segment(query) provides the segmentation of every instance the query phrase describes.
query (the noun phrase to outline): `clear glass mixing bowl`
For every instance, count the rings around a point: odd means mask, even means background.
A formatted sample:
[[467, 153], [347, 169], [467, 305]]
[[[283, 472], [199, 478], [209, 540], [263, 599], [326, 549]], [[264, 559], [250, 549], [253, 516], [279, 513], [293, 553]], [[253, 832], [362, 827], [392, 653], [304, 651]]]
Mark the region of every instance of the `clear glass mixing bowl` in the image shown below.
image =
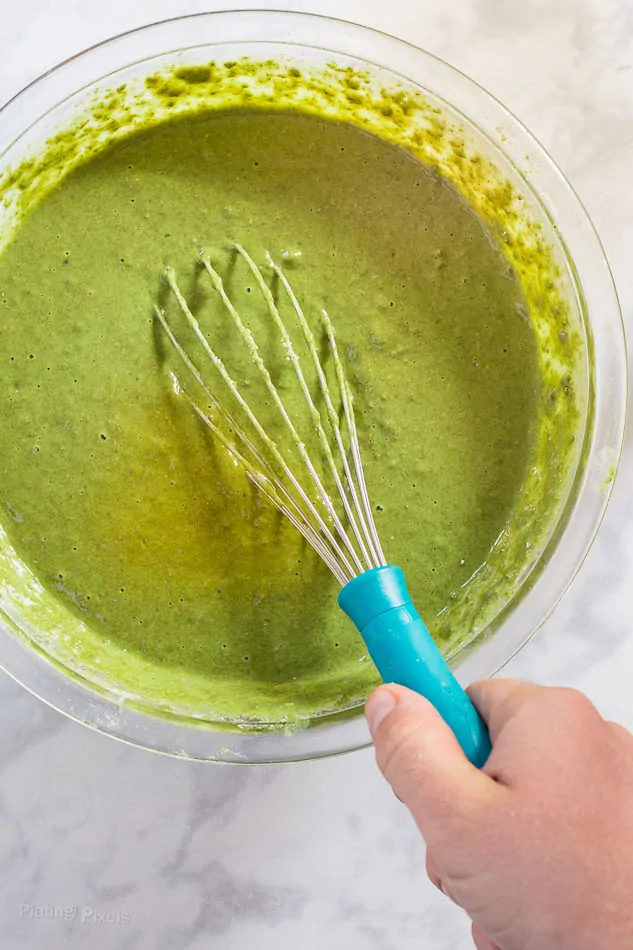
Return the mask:
[[[626, 359], [624, 334], [616, 293], [599, 239], [579, 199], [545, 151], [517, 119], [484, 90], [446, 63], [399, 39], [344, 21], [303, 14], [265, 11], [240, 11], [196, 15], [147, 26], [104, 42], [63, 63], [30, 85], [0, 111], [0, 172], [40, 145], [71, 116], [79, 101], [173, 62], [225, 61], [247, 56], [259, 60], [280, 56], [324, 67], [331, 61], [367, 70], [387, 86], [398, 82], [417, 89], [464, 128], [478, 149], [485, 153], [530, 204], [555, 252], [579, 332], [585, 343], [585, 364], [576, 383], [583, 394], [582, 458], [561, 505], [546, 548], [505, 609], [470, 646], [450, 659], [459, 679], [465, 683], [497, 671], [530, 638], [557, 603], [585, 558], [606, 509], [622, 445], [626, 402]], [[252, 733], [209, 729], [192, 719], [159, 717], [140, 705], [121, 702], [114, 693], [71, 677], [29, 639], [28, 631], [8, 617], [0, 626], [0, 664], [14, 678], [54, 708], [106, 734], [155, 751], [201, 760], [259, 763], [317, 758], [357, 749], [370, 743], [360, 706], [355, 715], [323, 717], [306, 730], [292, 733]]]

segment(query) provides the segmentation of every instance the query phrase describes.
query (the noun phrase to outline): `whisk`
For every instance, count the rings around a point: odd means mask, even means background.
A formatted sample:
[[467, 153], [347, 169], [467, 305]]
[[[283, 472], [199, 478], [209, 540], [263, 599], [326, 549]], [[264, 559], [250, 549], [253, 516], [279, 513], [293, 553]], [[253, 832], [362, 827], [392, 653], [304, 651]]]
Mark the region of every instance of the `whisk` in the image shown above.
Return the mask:
[[[324, 308], [319, 311], [320, 331], [334, 370], [327, 373], [312, 326], [284, 271], [267, 252], [263, 270], [240, 243], [233, 243], [230, 251], [245, 263], [264, 302], [266, 318], [277, 337], [285, 365], [289, 363], [309, 416], [310, 436], [320, 448], [319, 459], [307, 445], [305, 433], [288, 408], [265, 353], [227, 291], [223, 279], [208, 257], [201, 257], [198, 263], [244, 347], [244, 353], [267, 392], [266, 402], [276, 412], [279, 425], [289, 438], [291, 452], [285, 454], [261, 420], [261, 413], [245, 395], [249, 387], [238, 383], [186, 300], [173, 268], [166, 267], [163, 278], [183, 318], [187, 336], [195, 342], [197, 357], [184, 344], [163, 307], [155, 306], [156, 316], [202, 397], [191, 394], [175, 373], [170, 374], [175, 391], [186, 398], [197, 415], [256, 487], [292, 524], [319, 555], [342, 587], [337, 603], [355, 624], [383, 680], [406, 686], [427, 697], [450, 726], [471, 763], [481, 767], [491, 750], [486, 726], [450, 670], [411, 601], [402, 570], [386, 561], [375, 522], [363, 468], [353, 395], [337, 343], [333, 322]], [[231, 409], [208, 380], [212, 370], [227, 397]], [[290, 335], [287, 310], [302, 345], [296, 348]], [[304, 368], [306, 359], [316, 386], [313, 396]], [[263, 272], [272, 276], [277, 293], [267, 283]]]

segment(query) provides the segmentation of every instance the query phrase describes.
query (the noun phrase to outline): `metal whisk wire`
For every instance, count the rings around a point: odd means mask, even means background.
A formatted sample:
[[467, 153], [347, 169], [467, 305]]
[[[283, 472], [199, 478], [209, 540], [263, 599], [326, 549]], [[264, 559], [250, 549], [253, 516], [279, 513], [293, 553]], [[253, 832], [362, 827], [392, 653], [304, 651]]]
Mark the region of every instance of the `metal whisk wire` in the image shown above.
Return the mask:
[[[248, 265], [266, 305], [265, 312], [278, 332], [282, 352], [291, 365], [309, 415], [311, 424], [336, 491], [333, 498], [325, 486], [296, 421], [289, 412], [256, 339], [226, 291], [222, 278], [207, 258], [201, 262], [213, 288], [234, 325], [290, 439], [293, 450], [293, 465], [286, 459], [205, 333], [182, 293], [174, 269], [166, 268], [164, 276], [181, 314], [248, 425], [242, 426], [210, 387], [205, 374], [179, 340], [163, 309], [155, 305], [156, 317], [208, 404], [203, 408], [172, 372], [173, 389], [188, 400], [193, 409], [250, 479], [307, 540], [342, 586], [337, 602], [356, 625], [384, 681], [403, 684], [427, 697], [450, 725], [471, 762], [482, 766], [490, 753], [490, 742], [486, 726], [452, 673], [412, 603], [402, 571], [385, 560], [372, 513], [362, 463], [352, 392], [338, 348], [334, 327], [325, 309], [320, 315], [334, 369], [335, 384], [330, 383], [321, 360], [312, 328], [285, 274], [267, 253], [267, 265], [277, 278], [299, 326], [305, 348], [313, 364], [325, 408], [325, 422], [317, 406], [281, 311], [258, 265], [241, 245], [235, 242], [232, 249]], [[298, 460], [310, 478], [308, 488], [293, 469]], [[336, 510], [336, 493], [342, 506], [342, 515]]]
[[[168, 338], [208, 402], [208, 409], [203, 409], [172, 372], [174, 389], [187, 398], [197, 415], [214, 434], [248, 477], [300, 532], [326, 564], [343, 587], [362, 572], [386, 565], [367, 491], [354, 412], [353, 396], [337, 346], [333, 324], [325, 309], [320, 314], [334, 367], [338, 392], [333, 393], [320, 358], [314, 333], [284, 271], [266, 254], [267, 264], [284, 291], [300, 328], [305, 346], [313, 364], [325, 406], [330, 437], [306, 380], [302, 365], [278, 306], [259, 266], [239, 242], [231, 247], [245, 261], [265, 301], [267, 313], [279, 333], [280, 344], [293, 369], [343, 510], [342, 518], [330, 493], [326, 489], [306, 444], [284, 402], [257, 341], [227, 293], [222, 278], [207, 257], [201, 264], [244, 344], [252, 362], [265, 385], [297, 455], [316, 490], [316, 504], [262, 423], [187, 303], [172, 267], [165, 268], [164, 276], [181, 313], [214, 368], [253, 429], [253, 436], [246, 433], [208, 384], [205, 375], [180, 342], [163, 309], [155, 305], [155, 313]], [[345, 427], [342, 431], [336, 404], [340, 404]], [[349, 449], [345, 447], [346, 433]]]

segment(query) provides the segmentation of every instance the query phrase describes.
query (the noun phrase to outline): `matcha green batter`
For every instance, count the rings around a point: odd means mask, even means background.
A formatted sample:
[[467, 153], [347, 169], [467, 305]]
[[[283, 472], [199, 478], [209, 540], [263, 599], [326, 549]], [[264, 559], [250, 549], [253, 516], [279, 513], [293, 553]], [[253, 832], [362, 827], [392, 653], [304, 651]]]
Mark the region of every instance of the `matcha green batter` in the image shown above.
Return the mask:
[[166, 263], [175, 267], [194, 311], [216, 313], [216, 342], [228, 361], [242, 345], [228, 321], [222, 324], [194, 263], [203, 247], [227, 278], [234, 301], [245, 310], [257, 306], [252, 280], [225, 251], [229, 240], [239, 240], [260, 263], [268, 249], [276, 259], [292, 258], [292, 285], [308, 309], [328, 308], [354, 390], [367, 480], [386, 557], [405, 570], [416, 604], [432, 630], [441, 630], [436, 618], [484, 561], [512, 514], [534, 450], [538, 427], [540, 388], [537, 345], [518, 280], [483, 223], [445, 181], [402, 149], [351, 126], [308, 115], [245, 109], [181, 118], [123, 140], [78, 167], [29, 215], [0, 259], [0, 443], [2, 447], [0, 518], [17, 553], [58, 601], [87, 625], [77, 653], [107, 679], [165, 708], [197, 710], [207, 718], [287, 720], [343, 707], [364, 696], [377, 678], [358, 634], [336, 606], [337, 583], [293, 528], [268, 505], [233, 466], [168, 381], [176, 361], [152, 315], [153, 303], [168, 305], [159, 277]]

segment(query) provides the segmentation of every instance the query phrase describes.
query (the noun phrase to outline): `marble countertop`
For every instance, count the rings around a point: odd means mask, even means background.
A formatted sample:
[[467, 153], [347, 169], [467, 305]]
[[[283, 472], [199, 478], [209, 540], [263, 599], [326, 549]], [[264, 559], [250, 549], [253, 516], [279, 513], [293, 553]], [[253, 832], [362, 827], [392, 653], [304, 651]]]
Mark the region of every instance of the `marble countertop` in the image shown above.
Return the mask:
[[[465, 950], [472, 946], [466, 919], [425, 881], [423, 846], [407, 813], [386, 788], [368, 751], [333, 760], [283, 767], [248, 769], [187, 764], [126, 747], [70, 722], [0, 673], [0, 943], [3, 950], [128, 950], [389, 950]], [[373, 0], [277, 0], [272, 6], [329, 13], [372, 25], [404, 37], [453, 63], [501, 98], [543, 142], [582, 197], [603, 239], [615, 276], [628, 329], [633, 329], [633, 33], [633, 0], [391, 0], [386, 4]], [[611, 717], [633, 729], [633, 630], [633, 501], [626, 487], [633, 479], [633, 434], [629, 432], [623, 465], [604, 527], [571, 591], [539, 634], [507, 669], [513, 675], [582, 688]], [[205, 0], [110, 0], [102, 5], [72, 0], [23, 0], [2, 6], [0, 33], [0, 100], [4, 100], [56, 62], [108, 36], [152, 20], [222, 6]]]

